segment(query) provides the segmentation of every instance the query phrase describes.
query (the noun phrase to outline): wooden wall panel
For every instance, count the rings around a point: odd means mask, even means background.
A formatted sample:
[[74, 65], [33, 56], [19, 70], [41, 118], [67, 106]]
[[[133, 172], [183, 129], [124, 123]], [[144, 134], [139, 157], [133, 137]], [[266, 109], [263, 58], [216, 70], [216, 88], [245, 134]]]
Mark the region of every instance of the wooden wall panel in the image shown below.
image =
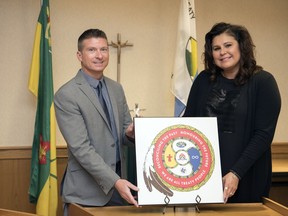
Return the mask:
[[[30, 203], [29, 202], [28, 192], [30, 181], [30, 173], [31, 151], [31, 147], [0, 147], [0, 171], [1, 175], [0, 182], [0, 208], [7, 209], [24, 212], [35, 213], [35, 205]], [[60, 184], [64, 171], [66, 167], [67, 159], [66, 147], [58, 147], [57, 150], [57, 168], [58, 184], [58, 188], [60, 188]], [[58, 210], [57, 215], [62, 216], [62, 201], [59, 195], [58, 202]]]
[[30, 204], [28, 200], [29, 177], [30, 169], [30, 159], [22, 159], [20, 160], [1, 160], [0, 163], [1, 182], [0, 187], [1, 194], [0, 197], [0, 207], [7, 209], [24, 211], [33, 213], [35, 208], [34, 209], [34, 205]]
[[286, 142], [276, 142], [278, 143], [273, 143], [272, 146], [272, 158], [275, 159], [288, 159], [288, 143]]

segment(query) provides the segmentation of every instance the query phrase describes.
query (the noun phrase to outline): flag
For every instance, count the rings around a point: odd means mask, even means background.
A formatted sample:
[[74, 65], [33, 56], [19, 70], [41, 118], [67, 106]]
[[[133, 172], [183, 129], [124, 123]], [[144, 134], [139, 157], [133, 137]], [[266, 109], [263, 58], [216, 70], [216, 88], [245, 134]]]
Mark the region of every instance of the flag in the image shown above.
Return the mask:
[[175, 103], [174, 116], [180, 116], [185, 110], [187, 101], [189, 94], [193, 81], [197, 75], [197, 52], [196, 29], [196, 20], [195, 13], [194, 0], [181, 0], [180, 7], [178, 22], [178, 27], [176, 47], [176, 52], [173, 71], [171, 78], [171, 90], [175, 97]]
[[31, 169], [30, 177], [29, 198], [30, 202], [36, 204], [36, 214], [46, 216], [53, 216], [57, 214], [58, 197], [57, 180], [56, 147], [55, 137], [56, 127], [54, 104], [53, 100], [54, 96], [53, 84], [52, 65], [51, 38], [50, 31], [50, 19], [49, 0], [42, 0], [42, 4], [40, 13], [37, 24], [30, 73], [28, 88], [37, 99], [37, 110], [36, 115], [32, 150]]

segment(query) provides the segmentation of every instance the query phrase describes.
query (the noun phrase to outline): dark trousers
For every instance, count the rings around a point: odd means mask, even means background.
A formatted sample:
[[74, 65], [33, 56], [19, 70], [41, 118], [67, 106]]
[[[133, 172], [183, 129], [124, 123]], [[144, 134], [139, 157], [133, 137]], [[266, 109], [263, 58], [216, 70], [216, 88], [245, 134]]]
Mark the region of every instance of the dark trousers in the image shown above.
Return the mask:
[[[122, 198], [116, 189], [115, 188], [112, 196], [110, 200], [105, 206], [120, 206], [124, 205], [123, 199]], [[117, 162], [116, 167], [116, 172], [121, 178], [121, 162], [119, 162], [121, 161]]]

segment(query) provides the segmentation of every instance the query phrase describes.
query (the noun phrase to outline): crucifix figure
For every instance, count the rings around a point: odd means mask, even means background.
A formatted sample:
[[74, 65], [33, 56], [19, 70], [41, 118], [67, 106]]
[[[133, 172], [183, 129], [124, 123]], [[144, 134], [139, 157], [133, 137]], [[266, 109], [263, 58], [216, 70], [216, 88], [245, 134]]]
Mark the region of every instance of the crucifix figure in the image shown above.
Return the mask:
[[121, 56], [121, 48], [123, 48], [129, 46], [133, 46], [133, 44], [128, 43], [128, 41], [124, 42], [126, 43], [121, 43], [121, 36], [118, 32], [117, 37], [117, 43], [114, 43], [112, 40], [108, 45], [113, 47], [116, 48], [117, 48], [117, 82], [121, 83], [120, 82], [120, 72]]

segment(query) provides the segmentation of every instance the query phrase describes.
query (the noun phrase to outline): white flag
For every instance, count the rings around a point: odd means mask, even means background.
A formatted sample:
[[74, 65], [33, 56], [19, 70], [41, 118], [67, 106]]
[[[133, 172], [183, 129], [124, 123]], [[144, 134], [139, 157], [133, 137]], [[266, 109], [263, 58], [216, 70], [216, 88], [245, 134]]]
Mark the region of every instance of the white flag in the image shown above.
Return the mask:
[[190, 89], [198, 71], [197, 58], [197, 52], [196, 29], [196, 20], [195, 13], [194, 0], [181, 0], [180, 10], [179, 14], [178, 23], [178, 27], [175, 58], [173, 72], [171, 78], [171, 90], [175, 97], [175, 105], [174, 116], [180, 116], [185, 109]]

